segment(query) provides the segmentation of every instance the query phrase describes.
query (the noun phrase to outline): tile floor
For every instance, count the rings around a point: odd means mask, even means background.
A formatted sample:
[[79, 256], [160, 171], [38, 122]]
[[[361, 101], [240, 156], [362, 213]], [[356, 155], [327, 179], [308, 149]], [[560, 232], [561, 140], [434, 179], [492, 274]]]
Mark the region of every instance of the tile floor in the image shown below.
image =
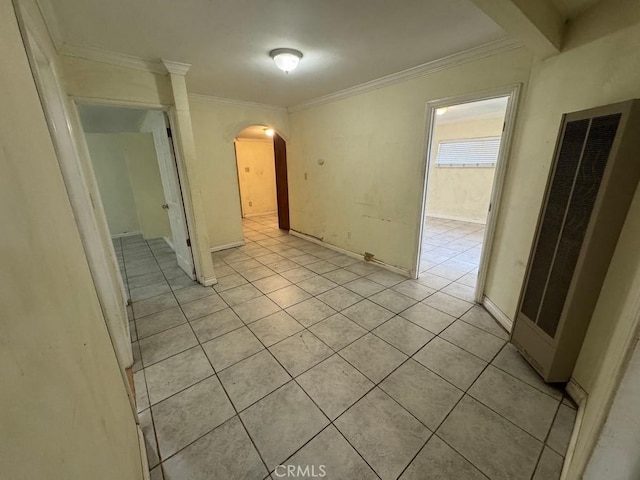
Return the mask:
[[473, 302], [474, 298], [473, 293], [475, 286], [483, 241], [485, 226], [481, 224], [450, 220], [431, 217], [425, 217], [421, 254], [420, 271], [420, 277], [434, 275], [450, 281], [445, 291], [458, 297]]
[[[244, 222], [246, 246], [212, 254], [219, 282], [211, 289], [196, 284], [180, 271], [164, 241], [129, 237], [114, 242], [133, 302], [131, 327], [137, 403], [153, 480], [309, 478], [324, 465], [325, 479], [523, 479], [550, 480], [559, 478], [576, 411], [563, 392], [543, 383], [506, 341], [507, 335], [482, 308], [466, 302], [456, 290], [446, 290], [453, 280], [430, 273], [416, 282], [279, 231], [274, 217], [257, 217]], [[285, 477], [281, 465], [309, 467], [302, 475]]]

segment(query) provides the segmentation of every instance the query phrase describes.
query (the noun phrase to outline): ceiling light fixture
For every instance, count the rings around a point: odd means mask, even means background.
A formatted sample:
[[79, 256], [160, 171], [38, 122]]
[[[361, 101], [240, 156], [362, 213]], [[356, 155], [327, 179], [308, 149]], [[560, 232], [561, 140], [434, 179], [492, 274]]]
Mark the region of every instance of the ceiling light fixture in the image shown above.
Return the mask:
[[275, 133], [275, 131], [271, 128], [265, 128], [264, 131], [265, 135], [269, 137], [273, 137]]
[[444, 115], [448, 110], [448, 107], [441, 107], [436, 109], [436, 114], [440, 116]]
[[284, 48], [278, 48], [270, 52], [270, 57], [273, 59], [276, 66], [287, 74], [293, 70], [297, 67], [303, 55], [300, 51], [294, 49]]

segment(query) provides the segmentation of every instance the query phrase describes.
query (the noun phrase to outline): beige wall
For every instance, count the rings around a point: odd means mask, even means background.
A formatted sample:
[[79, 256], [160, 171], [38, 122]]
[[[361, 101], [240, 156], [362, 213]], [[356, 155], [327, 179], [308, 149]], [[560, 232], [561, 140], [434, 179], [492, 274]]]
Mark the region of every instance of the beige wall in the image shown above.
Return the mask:
[[145, 239], [160, 238], [171, 238], [171, 230], [167, 210], [162, 208], [165, 199], [153, 137], [152, 133], [129, 133], [120, 135], [129, 178], [142, 233]]
[[0, 220], [5, 233], [0, 244], [0, 305], [3, 313], [0, 317], [0, 423], [0, 471], [3, 478], [25, 480], [52, 478], [69, 480], [102, 479], [142, 480], [142, 473], [136, 423], [105, 324], [73, 216], [10, 1], [0, 0], [0, 44], [4, 62], [12, 67], [0, 69], [0, 98], [4, 114], [0, 118]]
[[191, 116], [198, 160], [198, 169], [201, 173], [200, 183], [206, 212], [209, 238], [211, 249], [243, 241], [237, 167], [234, 150], [234, 138], [245, 128], [252, 125], [265, 125], [273, 127], [287, 141], [289, 137], [288, 114], [283, 110], [267, 109], [240, 104], [234, 105], [204, 100], [194, 96], [190, 98]]
[[127, 166], [121, 142], [120, 136], [116, 134], [86, 134], [86, 140], [105, 212], [111, 235], [120, 235], [132, 233], [140, 233], [141, 229], [127, 169]]
[[[510, 318], [514, 316], [557, 136], [562, 114], [592, 107], [640, 97], [640, 57], [637, 52], [640, 44], [640, 15], [636, 15], [635, 25], [581, 46], [577, 46], [534, 66], [526, 101], [519, 115], [519, 129], [510, 160], [487, 283], [487, 294]], [[640, 282], [640, 200], [636, 194], [604, 285], [574, 373], [574, 378], [589, 394], [583, 425], [578, 441], [572, 478], [579, 478], [609, 404], [626, 350], [624, 346], [633, 336], [637, 326], [636, 305]], [[614, 3], [609, 7], [616, 9], [615, 16], [632, 17]], [[574, 26], [574, 32], [578, 37], [582, 36], [579, 23]]]
[[121, 102], [130, 102], [138, 104], [151, 104], [172, 105], [173, 101], [171, 87], [169, 79], [166, 74], [153, 73], [131, 68], [108, 64], [82, 58], [61, 55], [59, 59], [63, 72], [67, 93], [71, 96], [88, 99], [113, 100]]
[[128, 134], [85, 134], [90, 154], [111, 234], [115, 236], [130, 233], [141, 233], [146, 239], [166, 237], [170, 239], [171, 233], [167, 211], [161, 208], [165, 201], [152, 133], [130, 133]]
[[449, 122], [439, 121], [437, 117], [433, 135], [433, 147], [430, 160], [426, 214], [430, 216], [480, 223], [486, 222], [495, 171], [494, 167], [436, 167], [437, 148], [440, 141], [449, 140], [495, 136], [501, 136], [504, 119], [504, 115], [494, 117], [467, 119]]
[[292, 113], [290, 117], [292, 141], [288, 153], [289, 184], [292, 228], [322, 239], [326, 242], [356, 253], [371, 252], [381, 261], [408, 271], [413, 267], [423, 187], [425, 120], [426, 105], [428, 101], [526, 82], [529, 76], [531, 56], [525, 49], [520, 48], [342, 100]]
[[276, 212], [277, 208], [275, 173], [274, 145], [272, 140], [236, 139], [235, 144], [237, 161], [238, 177], [243, 217]]

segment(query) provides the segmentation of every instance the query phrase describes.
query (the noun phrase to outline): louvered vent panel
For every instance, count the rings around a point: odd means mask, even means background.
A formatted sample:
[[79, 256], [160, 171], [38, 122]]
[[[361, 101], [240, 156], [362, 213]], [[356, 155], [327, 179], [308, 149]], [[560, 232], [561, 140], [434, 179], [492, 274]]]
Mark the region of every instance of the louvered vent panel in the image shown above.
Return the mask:
[[538, 324], [549, 336], [554, 337], [575, 269], [586, 232], [621, 116], [621, 114], [593, 118], [591, 125], [563, 228], [539, 316]]
[[522, 304], [521, 311], [530, 319], [535, 322], [537, 318], [546, 283], [553, 259], [579, 162], [587, 132], [590, 120], [585, 119], [567, 123], [558, 156], [555, 172], [549, 192], [546, 208], [542, 222], [534, 256]]

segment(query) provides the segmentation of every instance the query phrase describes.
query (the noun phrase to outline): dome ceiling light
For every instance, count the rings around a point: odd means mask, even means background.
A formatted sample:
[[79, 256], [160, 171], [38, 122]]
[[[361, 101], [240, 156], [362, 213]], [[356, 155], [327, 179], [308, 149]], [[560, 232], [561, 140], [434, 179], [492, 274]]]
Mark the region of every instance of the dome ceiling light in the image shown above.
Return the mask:
[[269, 55], [273, 59], [276, 66], [281, 70], [287, 74], [294, 70], [298, 65], [303, 55], [300, 51], [288, 48], [279, 48], [271, 51]]

